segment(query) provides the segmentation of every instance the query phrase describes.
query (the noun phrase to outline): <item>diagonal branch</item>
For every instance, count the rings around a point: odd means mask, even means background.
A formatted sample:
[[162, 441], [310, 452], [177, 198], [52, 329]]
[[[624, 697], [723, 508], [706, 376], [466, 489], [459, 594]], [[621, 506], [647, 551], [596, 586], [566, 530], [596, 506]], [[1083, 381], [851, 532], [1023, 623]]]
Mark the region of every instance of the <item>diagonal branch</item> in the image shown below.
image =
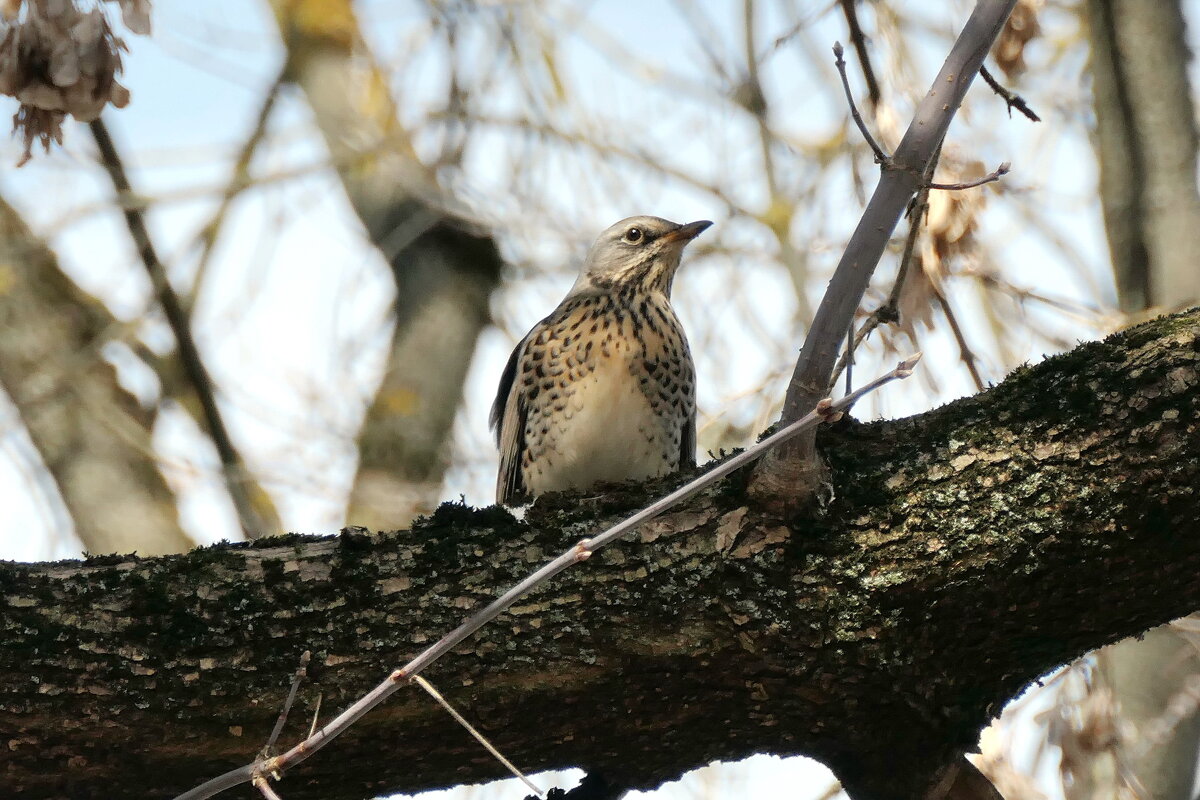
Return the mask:
[[877, 109], [881, 99], [881, 91], [871, 62], [866, 39], [858, 18], [856, 5], [859, 0], [839, 0], [844, 15], [846, 19], [851, 41], [856, 51], [867, 86], [869, 102], [873, 111]]
[[185, 301], [186, 309], [194, 308], [197, 294], [203, 285], [215, 247], [233, 201], [254, 183], [250, 173], [250, 167], [256, 153], [266, 136], [267, 128], [288, 72], [286, 65], [266, 91], [250, 133], [235, 157], [231, 176], [223, 190], [217, 207], [197, 236], [200, 252], [191, 291]]
[[[70, 520], [57, 523], [74, 529], [88, 552], [104, 553], [137, 551], [149, 555], [186, 551], [195, 545], [179, 526], [176, 499], [158, 468], [151, 444], [154, 415], [143, 410], [135, 398], [121, 387], [114, 367], [102, 357], [102, 347], [116, 338], [125, 326], [113, 317], [103, 303], [79, 289], [63, 271], [54, 252], [30, 229], [17, 211], [0, 197], [0, 274], [5, 285], [0, 294], [0, 383], [20, 415], [20, 422], [54, 482]], [[19, 535], [14, 528], [5, 535]]]
[[1005, 101], [1011, 117], [1011, 112], [1014, 107], [1030, 120], [1034, 122], [1040, 122], [1041, 118], [1032, 110], [1021, 96], [1005, 88], [991, 73], [984, 64], [980, 66], [980, 74], [991, 89]]
[[[940, 144], [973, 79], [1017, 0], [979, 0], [893, 156], [883, 167], [881, 179], [837, 267], [808, 332], [785, 397], [782, 421], [788, 422], [806, 414], [824, 396], [841, 348], [841, 343], [891, 235], [911, 197], [918, 190], [927, 165]], [[763, 460], [756, 475], [754, 492], [759, 498], [778, 497], [783, 491], [806, 498], [818, 489], [817, 462], [813, 435], [807, 435]]]
[[[247, 490], [247, 471], [226, 428], [215, 397], [214, 387], [192, 334], [188, 319], [178, 296], [171, 285], [151, 239], [141, 206], [132, 203], [123, 206], [123, 215], [161, 307], [176, 339], [180, 360], [199, 401], [206, 429], [217, 451], [225, 484], [238, 515], [244, 533], [248, 539], [275, 533], [281, 528], [269, 500], [263, 497], [256, 503]], [[119, 197], [133, 197], [133, 191], [119, 153], [103, 121], [96, 118], [89, 126], [106, 170]]]

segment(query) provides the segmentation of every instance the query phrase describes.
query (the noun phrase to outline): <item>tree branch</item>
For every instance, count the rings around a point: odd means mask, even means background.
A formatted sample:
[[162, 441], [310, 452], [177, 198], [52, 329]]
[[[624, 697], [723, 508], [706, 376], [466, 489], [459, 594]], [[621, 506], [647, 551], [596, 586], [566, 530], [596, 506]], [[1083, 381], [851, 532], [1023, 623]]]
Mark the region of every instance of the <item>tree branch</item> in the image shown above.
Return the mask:
[[868, 98], [872, 111], [876, 110], [881, 100], [881, 92], [870, 59], [865, 36], [858, 19], [856, 6], [857, 0], [839, 0], [846, 20], [851, 41], [856, 51], [868, 90]]
[[[923, 99], [895, 154], [884, 165], [881, 179], [848, 244], [809, 329], [785, 397], [782, 421], [787, 422], [803, 416], [824, 396], [846, 332], [896, 224], [913, 194], [917, 191], [928, 163], [941, 143], [952, 119], [993, 42], [1017, 0], [979, 0], [927, 95]], [[813, 436], [806, 435], [764, 459], [756, 474], [754, 494], [762, 498], [787, 496], [792, 502], [810, 497], [817, 489], [817, 465]]]
[[392, 100], [388, 76], [373, 63], [351, 0], [333, 0], [314, 13], [304, 4], [274, 0], [270, 3], [288, 54], [287, 78], [304, 92], [348, 198], [369, 238], [392, 268], [396, 289], [394, 334], [382, 380], [359, 433], [359, 462], [346, 516], [351, 523], [376, 527], [400, 524], [434, 507], [448, 459], [447, 443], [479, 332], [490, 322], [489, 295], [498, 284], [503, 264], [496, 241], [440, 184], [437, 170], [422, 163]]
[[981, 65], [980, 70], [980, 75], [994, 92], [1005, 101], [1011, 117], [1011, 112], [1014, 107], [1030, 120], [1034, 122], [1041, 122], [1040, 117], [1032, 110], [1021, 96], [1008, 90], [991, 74], [985, 65]]
[[[1156, 321], [1014, 374], [999, 387], [907, 421], [833, 426], [822, 439], [840, 494], [821, 517], [781, 520], [748, 501], [738, 475], [640, 530], [640, 541], [603, 550], [438, 662], [434, 680], [496, 746], [527, 770], [579, 764], [618, 785], [652, 786], [715, 758], [735, 759], [756, 752], [812, 754], [832, 766], [849, 793], [888, 800], [919, 794], [999, 706], [1038, 674], [1089, 649], [1194, 610], [1200, 587], [1200, 539], [1181, 535], [1200, 513], [1200, 374], [1200, 311]], [[605, 495], [548, 495], [533, 505], [521, 523], [499, 508], [475, 511], [449, 503], [409, 533], [276, 539], [151, 560], [114, 558], [50, 565], [0, 565], [0, 592], [6, 603], [0, 647], [0, 725], [8, 734], [6, 780], [16, 796], [105, 793], [113, 798], [169, 795], [250, 758], [271, 729], [301, 651], [314, 652], [300, 703], [319, 693], [343, 705], [548, 554], [663, 491], [663, 482]], [[437, 707], [418, 693], [404, 693], [334, 743], [337, 758], [309, 760], [283, 776], [285, 797], [354, 797], [494, 778], [503, 769]], [[308, 728], [298, 720], [281, 738], [293, 742]]]
[[[266, 494], [259, 493], [253, 498], [247, 488], [249, 474], [226, 428], [216, 400], [214, 386], [194, 339], [186, 313], [168, 278], [151, 239], [141, 205], [129, 205], [122, 209], [129, 231], [163, 312], [175, 338], [181, 363], [201, 407], [204, 426], [213, 443], [221, 463], [224, 483], [235, 508], [244, 534], [248, 539], [276, 533], [281, 527], [273, 506]], [[109, 175], [119, 198], [134, 195], [119, 153], [102, 119], [96, 119], [88, 124], [101, 157], [101, 163]]]
[[310, 757], [346, 731], [408, 682], [421, 680], [419, 674], [469, 639], [481, 629], [562, 572], [591, 558], [596, 552], [661, 516], [779, 444], [823, 422], [835, 422], [860, 397], [893, 380], [908, 378], [921, 356], [917, 354], [899, 363], [894, 370], [835, 402], [826, 400], [812, 412], [687, 482], [682, 486], [592, 537], [584, 538], [521, 579], [517, 584], [476, 612], [400, 668], [391, 672], [383, 681], [323, 728], [286, 752], [263, 765], [252, 763], [217, 777], [180, 796], [177, 800], [203, 800], [238, 784], [250, 781], [259, 772], [278, 773]]
[[[101, 553], [137, 551], [149, 555], [185, 551], [195, 546], [179, 525], [175, 498], [158, 468], [151, 443], [154, 418], [119, 384], [115, 368], [102, 357], [103, 345], [119, 339], [123, 326], [100, 301], [83, 291], [62, 271], [55, 253], [26, 224], [17, 211], [0, 197], [0, 270], [7, 285], [0, 295], [0, 384], [20, 413], [20, 421], [54, 481], [70, 519], [59, 522], [63, 529], [73, 528], [88, 551]], [[10, 536], [28, 535], [13, 529]]]

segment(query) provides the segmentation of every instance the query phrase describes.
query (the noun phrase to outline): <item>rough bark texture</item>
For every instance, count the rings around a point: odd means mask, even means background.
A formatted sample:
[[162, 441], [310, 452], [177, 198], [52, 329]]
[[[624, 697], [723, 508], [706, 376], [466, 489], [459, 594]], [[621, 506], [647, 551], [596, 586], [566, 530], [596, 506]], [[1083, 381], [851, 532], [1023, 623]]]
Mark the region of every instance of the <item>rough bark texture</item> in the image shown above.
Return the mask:
[[90, 553], [133, 552], [149, 555], [187, 551], [194, 545], [179, 525], [174, 498], [156, 464], [151, 443], [153, 413], [139, 408], [137, 400], [118, 385], [115, 370], [99, 353], [119, 324], [97, 300], [84, 293], [61, 271], [54, 253], [29, 229], [16, 211], [0, 198], [0, 383], [10, 396], [33, 443], [54, 480], [77, 534]]
[[304, 91], [348, 196], [368, 235], [392, 267], [397, 286], [395, 331], [385, 373], [359, 435], [360, 461], [347, 516], [349, 523], [375, 528], [405, 525], [418, 513], [428, 513], [436, 504], [443, 474], [448, 462], [447, 443], [478, 334], [490, 319], [487, 299], [500, 280], [501, 257], [491, 237], [468, 222], [466, 214], [451, 210], [432, 173], [421, 164], [399, 119], [385, 76], [364, 57], [365, 50], [350, 0], [271, 0], [288, 52], [288, 78]]
[[[737, 476], [561, 577], [429, 670], [427, 676], [525, 770], [580, 765], [620, 784], [649, 787], [705, 762], [763, 752], [813, 755], [830, 764], [853, 797], [886, 799], [918, 796], [943, 764], [976, 741], [980, 726], [1032, 678], [1084, 652], [1200, 607], [1200, 335], [1200, 310], [1145, 325], [1015, 373], [995, 389], [905, 421], [834, 425], [821, 439], [839, 494], [828, 508], [807, 518], [777, 519], [750, 505]], [[163, 797], [251, 759], [266, 739], [302, 650], [313, 650], [312, 673], [284, 740], [307, 730], [307, 708], [320, 691], [325, 709], [340, 708], [536, 564], [663, 490], [661, 483], [612, 493], [544, 496], [519, 523], [505, 511], [445, 505], [410, 532], [274, 539], [149, 560], [115, 558], [49, 565], [1, 565], [0, 728], [6, 734], [2, 776], [9, 797]], [[415, 690], [398, 696], [283, 780], [284, 797], [343, 798], [485, 780], [504, 771], [432, 702]]]
[[1087, 7], [1090, 38], [1101, 197], [1121, 309], [1135, 314], [1149, 307], [1181, 308], [1200, 300], [1200, 269], [1196, 268], [1195, 254], [1200, 251], [1200, 197], [1196, 182], [1198, 137], [1187, 71], [1190, 54], [1186, 44], [1184, 19], [1179, 0], [1089, 0]]

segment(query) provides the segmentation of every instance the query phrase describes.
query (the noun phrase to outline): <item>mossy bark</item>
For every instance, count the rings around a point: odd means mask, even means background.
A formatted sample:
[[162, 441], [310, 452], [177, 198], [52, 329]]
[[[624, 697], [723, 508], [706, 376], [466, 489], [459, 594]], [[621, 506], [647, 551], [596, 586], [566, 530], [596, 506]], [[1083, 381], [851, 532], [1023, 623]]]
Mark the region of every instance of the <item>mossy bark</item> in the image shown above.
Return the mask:
[[[810, 754], [829, 763], [854, 797], [918, 797], [941, 765], [975, 742], [981, 725], [1028, 682], [1057, 664], [1200, 607], [1200, 311], [1156, 321], [1015, 373], [993, 390], [907, 420], [831, 426], [821, 440], [837, 492], [832, 504], [803, 518], [775, 519], [748, 503], [736, 477], [569, 571], [431, 668], [426, 676], [523, 769], [579, 765], [623, 785], [652, 786], [695, 766], [758, 752]], [[668, 487], [660, 484], [602, 494], [544, 497], [519, 522], [502, 510], [445, 505], [410, 532], [281, 538], [154, 559], [117, 557], [48, 565], [0, 565], [3, 631], [0, 641], [0, 773], [9, 797], [164, 797], [252, 759], [267, 738], [302, 650], [314, 653], [284, 744], [300, 737], [318, 692], [327, 718], [537, 564]], [[342, 798], [487, 780], [504, 771], [424, 695], [415, 691], [396, 696], [324, 751], [283, 777], [284, 797]]]

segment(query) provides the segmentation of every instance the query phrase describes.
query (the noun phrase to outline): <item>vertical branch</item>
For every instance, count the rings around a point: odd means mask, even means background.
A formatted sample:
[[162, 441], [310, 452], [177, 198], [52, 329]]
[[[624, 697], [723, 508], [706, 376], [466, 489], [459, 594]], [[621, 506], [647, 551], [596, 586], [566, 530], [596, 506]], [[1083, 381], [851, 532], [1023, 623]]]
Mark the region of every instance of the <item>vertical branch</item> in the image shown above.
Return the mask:
[[[379, 530], [397, 527], [434, 508], [447, 464], [452, 425], [479, 333], [490, 322], [489, 295], [499, 283], [502, 261], [495, 238], [472, 220], [469, 212], [442, 188], [435, 170], [422, 162], [391, 98], [388, 76], [373, 62], [351, 0], [309, 4], [272, 0], [271, 6], [288, 53], [287, 80], [303, 91], [350, 203], [370, 239], [391, 268], [396, 288], [394, 333], [382, 379], [358, 435], [359, 463], [349, 501], [347, 520]], [[460, 101], [451, 85], [449, 107]], [[322, 9], [313, 14], [308, 5]]]
[[768, 120], [768, 106], [759, 75], [755, 27], [755, 0], [743, 0], [743, 34], [746, 64], [746, 77], [742, 95], [742, 104], [755, 118], [764, 173], [767, 183], [769, 199], [768, 207], [760, 219], [774, 235], [780, 250], [780, 255], [795, 288], [798, 316], [806, 322], [812, 317], [812, 311], [806, 294], [807, 270], [801, 255], [792, 244], [790, 235], [792, 207], [780, 190], [772, 149], [773, 136]]
[[176, 339], [181, 363], [201, 405], [205, 426], [220, 458], [224, 480], [245, 535], [252, 538], [276, 532], [279, 526], [277, 521], [264, 519], [246, 489], [245, 477], [246, 471], [224, 424], [214, 393], [214, 387], [192, 335], [188, 319], [178, 296], [170, 284], [149, 234], [142, 208], [130, 201], [133, 194], [122, 160], [103, 121], [98, 119], [88, 124], [101, 156], [101, 161], [112, 181], [129, 230], [163, 311]]
[[927, 217], [930, 187], [941, 153], [940, 143], [926, 167], [921, 188], [908, 208], [909, 229], [893, 286], [886, 301], [871, 314], [855, 334], [846, 354], [836, 365], [830, 383], [830, 392], [834, 387], [843, 369], [848, 369], [853, 360], [853, 353], [880, 324], [900, 322], [899, 302], [914, 255], [916, 243]]

